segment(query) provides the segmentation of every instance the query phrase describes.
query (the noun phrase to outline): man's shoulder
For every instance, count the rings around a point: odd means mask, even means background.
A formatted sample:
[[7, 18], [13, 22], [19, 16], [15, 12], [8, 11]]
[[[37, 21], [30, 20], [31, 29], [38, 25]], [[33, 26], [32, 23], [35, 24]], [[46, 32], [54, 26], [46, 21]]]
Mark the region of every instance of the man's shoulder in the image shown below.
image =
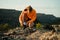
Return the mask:
[[31, 10], [35, 13], [36, 13], [36, 10], [35, 9]]

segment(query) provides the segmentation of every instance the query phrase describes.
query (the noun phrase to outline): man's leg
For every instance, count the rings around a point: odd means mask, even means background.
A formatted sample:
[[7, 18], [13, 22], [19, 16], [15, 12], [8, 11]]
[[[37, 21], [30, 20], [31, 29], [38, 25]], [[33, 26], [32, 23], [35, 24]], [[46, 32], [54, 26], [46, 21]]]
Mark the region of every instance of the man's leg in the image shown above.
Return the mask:
[[33, 28], [34, 24], [35, 23], [29, 23], [29, 26], [28, 24], [29, 28]]
[[34, 27], [34, 23], [29, 23], [29, 26], [30, 32], [35, 32], [36, 30]]
[[22, 29], [25, 29], [27, 24], [26, 23], [25, 21], [23, 24], [24, 28]]

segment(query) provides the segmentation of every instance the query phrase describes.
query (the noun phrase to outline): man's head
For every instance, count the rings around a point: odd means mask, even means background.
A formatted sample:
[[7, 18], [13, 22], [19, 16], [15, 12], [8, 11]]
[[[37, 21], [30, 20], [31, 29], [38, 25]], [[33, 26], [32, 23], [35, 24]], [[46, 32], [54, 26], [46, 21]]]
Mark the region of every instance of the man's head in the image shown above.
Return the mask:
[[29, 6], [25, 8], [24, 11], [28, 11], [28, 9], [30, 13], [31, 12], [33, 8], [30, 6]]
[[30, 6], [29, 7], [29, 12], [31, 12], [33, 8]]

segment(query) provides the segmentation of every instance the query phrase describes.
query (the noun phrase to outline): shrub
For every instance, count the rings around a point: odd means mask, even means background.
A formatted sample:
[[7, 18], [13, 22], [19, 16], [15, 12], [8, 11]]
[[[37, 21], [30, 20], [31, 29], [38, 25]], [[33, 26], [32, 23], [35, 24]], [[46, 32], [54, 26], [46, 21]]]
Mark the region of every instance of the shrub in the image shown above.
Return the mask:
[[41, 28], [41, 24], [39, 23], [36, 24], [36, 29], [40, 29]]
[[0, 31], [4, 31], [10, 29], [10, 25], [7, 23], [3, 24], [0, 24]]

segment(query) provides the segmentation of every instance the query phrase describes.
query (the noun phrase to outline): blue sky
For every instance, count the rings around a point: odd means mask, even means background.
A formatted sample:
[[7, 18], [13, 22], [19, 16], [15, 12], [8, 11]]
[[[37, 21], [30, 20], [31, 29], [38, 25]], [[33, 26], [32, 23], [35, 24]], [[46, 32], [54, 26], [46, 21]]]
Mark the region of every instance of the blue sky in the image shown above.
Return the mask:
[[35, 9], [36, 9], [37, 13], [39, 12], [39, 13], [52, 14], [57, 17], [60, 17], [60, 0], [0, 0], [0, 8], [11, 9], [22, 10], [26, 7], [30, 5]]

